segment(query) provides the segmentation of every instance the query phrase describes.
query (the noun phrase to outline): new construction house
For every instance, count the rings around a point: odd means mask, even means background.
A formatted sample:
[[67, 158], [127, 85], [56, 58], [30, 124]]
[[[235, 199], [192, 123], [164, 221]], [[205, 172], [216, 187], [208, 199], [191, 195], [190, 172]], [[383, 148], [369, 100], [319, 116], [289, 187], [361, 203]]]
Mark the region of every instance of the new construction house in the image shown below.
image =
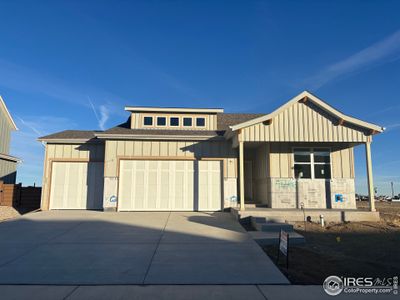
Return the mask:
[[371, 156], [371, 144], [373, 135], [383, 132], [384, 128], [349, 116], [337, 110], [309, 92], [303, 92], [269, 114], [226, 113], [220, 108], [167, 108], [126, 106], [130, 116], [126, 123], [104, 131], [84, 131], [68, 130], [42, 137], [38, 140], [46, 143], [42, 198], [41, 209], [98, 209], [124, 211], [217, 211], [232, 207], [243, 212], [248, 207], [273, 210], [286, 209], [352, 210], [356, 209], [355, 196], [353, 148], [359, 145], [365, 146], [370, 209], [374, 211], [374, 193]]

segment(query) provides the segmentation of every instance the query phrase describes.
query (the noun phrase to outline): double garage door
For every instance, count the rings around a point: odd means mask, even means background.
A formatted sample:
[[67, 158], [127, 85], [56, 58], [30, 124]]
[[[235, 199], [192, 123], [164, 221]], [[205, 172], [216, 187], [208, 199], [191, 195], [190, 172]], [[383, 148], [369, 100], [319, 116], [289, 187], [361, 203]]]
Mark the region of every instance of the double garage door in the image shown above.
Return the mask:
[[142, 160], [122, 160], [120, 164], [118, 210], [123, 211], [167, 211], [171, 210], [180, 211], [213, 211], [220, 210], [222, 201], [221, 176], [221, 161], [207, 161]]
[[103, 190], [104, 178], [103, 174], [104, 170], [104, 164], [100, 162], [53, 162], [52, 165], [51, 188], [50, 193], [50, 209], [102, 209], [103, 205]]

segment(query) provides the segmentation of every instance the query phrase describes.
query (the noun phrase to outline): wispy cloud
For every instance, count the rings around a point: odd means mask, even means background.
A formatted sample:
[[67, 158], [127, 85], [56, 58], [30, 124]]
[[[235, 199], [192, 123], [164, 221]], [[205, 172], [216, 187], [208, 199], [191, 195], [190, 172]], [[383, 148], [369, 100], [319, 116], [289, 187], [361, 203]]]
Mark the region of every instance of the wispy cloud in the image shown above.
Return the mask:
[[375, 43], [368, 47], [342, 60], [332, 64], [327, 67], [320, 72], [306, 79], [305, 82], [310, 88], [314, 90], [336, 79], [352, 74], [370, 69], [372, 67], [380, 65], [392, 61], [400, 59], [400, 29], [392, 34], [380, 41]]
[[87, 97], [93, 112], [97, 120], [99, 128], [102, 130], [105, 130], [105, 125], [106, 123], [109, 118], [110, 113], [110, 109], [105, 105], [101, 105], [99, 106], [100, 116], [99, 115], [96, 108], [90, 98], [91, 97]]
[[22, 163], [18, 165], [18, 169], [17, 178], [18, 182], [22, 182], [26, 185], [35, 183], [41, 185], [43, 170], [44, 147], [37, 141], [38, 136], [46, 135], [56, 131], [60, 131], [66, 128], [76, 128], [79, 126], [70, 119], [50, 116], [33, 116], [17, 116], [15, 120], [20, 131], [13, 132], [11, 144], [11, 154], [16, 156], [22, 159]]
[[400, 129], [400, 123], [396, 123], [394, 124], [390, 124], [385, 126], [386, 128], [386, 132], [398, 129]]

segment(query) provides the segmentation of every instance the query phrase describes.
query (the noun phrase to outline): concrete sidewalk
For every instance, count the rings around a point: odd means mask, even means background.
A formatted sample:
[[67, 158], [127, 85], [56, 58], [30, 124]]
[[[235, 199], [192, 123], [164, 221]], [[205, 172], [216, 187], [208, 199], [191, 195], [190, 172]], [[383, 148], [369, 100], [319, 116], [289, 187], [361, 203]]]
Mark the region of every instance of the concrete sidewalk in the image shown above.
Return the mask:
[[333, 297], [328, 295], [323, 291], [322, 286], [264, 285], [154, 285], [140, 286], [136, 285], [116, 286], [37, 286], [0, 286], [1, 300], [49, 299], [88, 300], [137, 299], [165, 299], [184, 300], [189, 299], [198, 300], [244, 299], [259, 300], [283, 300], [292, 299], [301, 300], [348, 299], [398, 299], [398, 295], [364, 295], [358, 294], [352, 295], [346, 294], [342, 294]]

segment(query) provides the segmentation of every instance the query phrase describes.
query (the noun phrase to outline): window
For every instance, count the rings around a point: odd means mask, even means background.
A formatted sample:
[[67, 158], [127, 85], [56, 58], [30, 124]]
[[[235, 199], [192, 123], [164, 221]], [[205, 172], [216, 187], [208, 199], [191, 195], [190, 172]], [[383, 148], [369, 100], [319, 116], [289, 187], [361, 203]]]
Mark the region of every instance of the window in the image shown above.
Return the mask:
[[157, 126], [166, 126], [166, 117], [157, 117]]
[[170, 120], [170, 126], [175, 126], [173, 127], [179, 126], [179, 118], [177, 117], [171, 117]]
[[314, 148], [316, 149], [299, 148], [295, 148], [294, 151], [294, 169], [296, 178], [304, 178], [327, 179], [331, 178], [330, 152], [328, 149]]
[[308, 149], [294, 149], [294, 159], [295, 165], [294, 163], [295, 178], [312, 178], [311, 169], [311, 151]]
[[329, 150], [325, 149], [319, 149], [315, 148], [313, 153], [314, 159], [314, 178], [330, 179], [331, 177], [330, 157], [330, 153]]
[[143, 122], [144, 126], [152, 126], [153, 124], [153, 117], [144, 117], [144, 118]]
[[196, 126], [199, 127], [205, 127], [205, 118], [196, 118]]
[[183, 119], [183, 126], [187, 127], [191, 127], [192, 125], [192, 118], [186, 117], [184, 118]]

